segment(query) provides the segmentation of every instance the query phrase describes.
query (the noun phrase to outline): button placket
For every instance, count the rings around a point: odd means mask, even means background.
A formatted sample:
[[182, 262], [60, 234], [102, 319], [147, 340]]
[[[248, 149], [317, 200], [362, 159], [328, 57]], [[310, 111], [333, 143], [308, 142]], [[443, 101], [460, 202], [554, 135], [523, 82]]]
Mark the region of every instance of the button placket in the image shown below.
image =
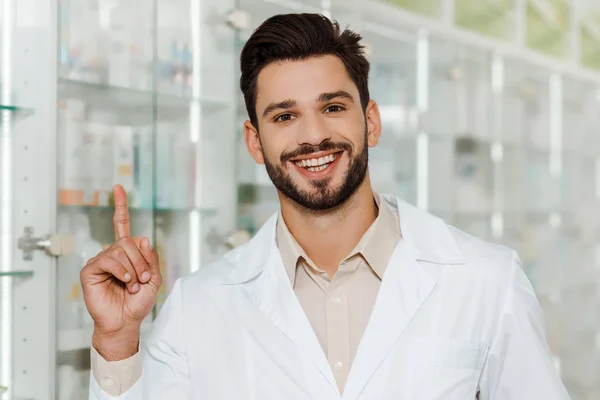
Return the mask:
[[344, 386], [348, 374], [349, 368], [350, 345], [349, 340], [349, 325], [347, 305], [347, 294], [344, 285], [339, 286], [339, 280], [332, 285], [332, 289], [327, 296], [326, 306], [327, 324], [328, 359], [337, 382], [340, 387]]

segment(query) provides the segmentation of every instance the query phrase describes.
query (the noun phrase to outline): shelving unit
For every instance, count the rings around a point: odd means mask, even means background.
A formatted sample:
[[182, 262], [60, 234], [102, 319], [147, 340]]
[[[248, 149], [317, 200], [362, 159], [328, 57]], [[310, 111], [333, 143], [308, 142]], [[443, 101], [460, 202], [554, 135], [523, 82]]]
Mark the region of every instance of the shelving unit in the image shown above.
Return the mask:
[[[201, 207], [179, 208], [149, 207], [130, 206], [129, 209], [130, 213], [135, 214], [154, 213], [161, 214], [170, 213], [187, 214], [191, 212], [196, 212], [206, 217], [215, 216], [219, 211], [215, 208], [205, 208]], [[82, 205], [61, 205], [58, 207], [66, 211], [73, 210], [83, 211], [89, 213], [114, 213], [114, 206], [104, 206]]]
[[[16, 170], [13, 158], [13, 150], [19, 124], [25, 119], [34, 115], [34, 109], [15, 105], [9, 102], [0, 105], [0, 164], [0, 300], [0, 397], [9, 396], [16, 400], [20, 398], [12, 393], [12, 373], [11, 369], [14, 358], [14, 351], [12, 343], [13, 327], [15, 283], [21, 283], [26, 279], [28, 280], [34, 276], [34, 271], [15, 265], [12, 258], [5, 256], [13, 254], [13, 222], [12, 207], [15, 201], [12, 189], [12, 184]], [[3, 27], [3, 34], [7, 27]]]
[[189, 119], [190, 114], [190, 108], [196, 105], [200, 106], [200, 113], [206, 115], [220, 111], [227, 108], [227, 104], [217, 100], [156, 92], [149, 90], [141, 90], [61, 78], [58, 80], [59, 90], [60, 99], [78, 99], [91, 109], [112, 113], [116, 118], [115, 123], [132, 126], [145, 125], [153, 121], [177, 121]]
[[13, 278], [26, 278], [31, 277], [34, 275], [34, 271], [0, 271], [0, 278], [6, 278], [4, 277]]

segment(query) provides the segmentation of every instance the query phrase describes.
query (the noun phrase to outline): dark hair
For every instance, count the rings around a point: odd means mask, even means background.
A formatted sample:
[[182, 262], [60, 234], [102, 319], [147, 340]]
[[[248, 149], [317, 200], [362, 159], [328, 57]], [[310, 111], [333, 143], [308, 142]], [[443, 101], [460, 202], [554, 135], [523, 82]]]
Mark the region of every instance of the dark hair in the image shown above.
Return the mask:
[[284, 60], [297, 61], [319, 56], [334, 55], [341, 59], [350, 77], [356, 85], [359, 91], [361, 104], [364, 111], [369, 101], [368, 76], [370, 67], [364, 53], [364, 47], [360, 43], [362, 36], [348, 29], [340, 32], [339, 24], [320, 14], [283, 14], [271, 17], [262, 23], [253, 33], [242, 50], [240, 59], [241, 71], [240, 85], [244, 96], [247, 111], [250, 119], [254, 126], [258, 128], [256, 108], [257, 86], [257, 78], [261, 70], [271, 63]]

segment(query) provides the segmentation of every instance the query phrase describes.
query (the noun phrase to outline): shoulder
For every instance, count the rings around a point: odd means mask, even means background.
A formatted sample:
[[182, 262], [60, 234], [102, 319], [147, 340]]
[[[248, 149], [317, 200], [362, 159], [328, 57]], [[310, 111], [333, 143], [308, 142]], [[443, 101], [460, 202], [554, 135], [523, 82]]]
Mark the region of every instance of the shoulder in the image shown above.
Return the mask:
[[[452, 226], [448, 225], [448, 229], [459, 251], [464, 256], [464, 263], [463, 267], [456, 270], [463, 271], [468, 274], [470, 283], [485, 289], [491, 294], [504, 298], [510, 293], [515, 283], [516, 279], [527, 280], [527, 279], [521, 267], [521, 261], [516, 251], [504, 245], [487, 241], [472, 235]], [[452, 266], [447, 272], [451, 273]]]
[[225, 283], [228, 277], [236, 268], [239, 264], [239, 260], [243, 259], [243, 255], [247, 250], [248, 243], [226, 253], [222, 256], [208, 265], [204, 266], [185, 277], [180, 278], [182, 290], [186, 293], [200, 294], [206, 290], [214, 287], [218, 287]]
[[514, 250], [501, 244], [488, 241], [472, 235], [453, 226], [447, 224], [447, 228], [451, 235], [458, 249], [463, 256], [467, 264], [479, 268], [497, 270], [498, 273], [503, 273], [510, 269], [515, 261], [516, 253]]

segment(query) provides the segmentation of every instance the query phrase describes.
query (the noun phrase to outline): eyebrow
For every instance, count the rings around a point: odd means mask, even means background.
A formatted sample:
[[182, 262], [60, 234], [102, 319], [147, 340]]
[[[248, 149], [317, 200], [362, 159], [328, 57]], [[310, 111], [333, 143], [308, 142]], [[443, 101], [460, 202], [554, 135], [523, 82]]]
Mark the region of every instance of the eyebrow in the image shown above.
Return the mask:
[[318, 101], [322, 103], [330, 101], [337, 98], [345, 99], [351, 102], [355, 102], [352, 96], [347, 92], [342, 90], [338, 91], [329, 93], [323, 93], [318, 97]]
[[[330, 101], [337, 98], [345, 99], [351, 102], [355, 102], [353, 98], [347, 91], [340, 90], [335, 92], [325, 93], [320, 94], [317, 100], [318, 102], [323, 103]], [[295, 107], [297, 104], [297, 100], [288, 99], [280, 102], [274, 103], [269, 104], [265, 109], [263, 113], [263, 117], [265, 117], [274, 111], [282, 109], [287, 109]]]
[[271, 113], [276, 110], [283, 109], [287, 109], [295, 107], [298, 103], [294, 100], [289, 99], [280, 102], [274, 103], [269, 104], [266, 108], [263, 113], [263, 117], [265, 117]]

